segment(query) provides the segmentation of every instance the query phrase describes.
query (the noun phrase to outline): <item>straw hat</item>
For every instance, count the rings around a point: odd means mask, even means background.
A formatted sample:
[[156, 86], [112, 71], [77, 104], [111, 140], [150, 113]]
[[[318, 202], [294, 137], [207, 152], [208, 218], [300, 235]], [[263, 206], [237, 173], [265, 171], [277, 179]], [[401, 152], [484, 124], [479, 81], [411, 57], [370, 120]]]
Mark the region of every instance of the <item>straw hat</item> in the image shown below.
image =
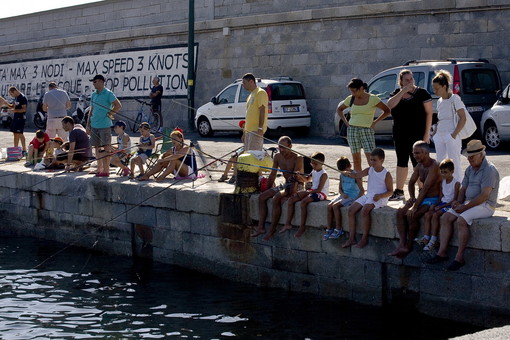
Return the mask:
[[462, 153], [463, 156], [467, 157], [475, 155], [484, 152], [486, 148], [482, 143], [480, 140], [472, 140], [468, 142], [467, 146], [463, 152]]

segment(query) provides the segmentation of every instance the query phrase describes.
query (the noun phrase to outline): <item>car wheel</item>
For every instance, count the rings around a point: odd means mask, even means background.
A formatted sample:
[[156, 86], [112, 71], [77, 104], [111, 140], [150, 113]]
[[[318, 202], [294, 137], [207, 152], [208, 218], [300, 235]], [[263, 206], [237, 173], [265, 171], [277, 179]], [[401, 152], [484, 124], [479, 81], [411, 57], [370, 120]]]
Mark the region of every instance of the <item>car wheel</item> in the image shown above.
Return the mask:
[[213, 131], [211, 127], [210, 123], [207, 118], [200, 118], [198, 121], [197, 126], [198, 134], [204, 137], [207, 137], [212, 135]]
[[493, 124], [495, 123], [489, 123], [484, 129], [483, 138], [484, 142], [486, 145], [490, 150], [494, 150], [498, 148], [500, 146], [501, 142], [500, 136], [497, 127]]

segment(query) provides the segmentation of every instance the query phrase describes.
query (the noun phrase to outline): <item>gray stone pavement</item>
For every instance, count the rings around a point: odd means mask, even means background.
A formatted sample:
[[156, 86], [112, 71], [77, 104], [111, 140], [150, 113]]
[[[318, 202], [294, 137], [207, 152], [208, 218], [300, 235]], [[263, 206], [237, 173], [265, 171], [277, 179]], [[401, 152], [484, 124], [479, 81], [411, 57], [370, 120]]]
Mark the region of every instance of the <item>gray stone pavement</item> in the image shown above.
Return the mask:
[[[313, 152], [320, 151], [324, 153], [326, 157], [325, 163], [333, 168], [336, 168], [336, 160], [341, 156], [345, 156], [351, 158], [349, 148], [347, 144], [343, 139], [337, 138], [305, 137], [300, 137], [293, 135], [293, 131], [287, 131], [293, 140], [293, 148], [298, 152], [305, 155], [311, 155]], [[185, 133], [185, 139], [190, 140], [199, 147], [206, 163], [211, 162], [213, 157], [219, 157], [227, 155], [224, 159], [228, 160], [230, 153], [241, 145], [240, 134], [236, 133], [216, 133], [213, 137], [204, 138], [195, 133]], [[495, 164], [500, 173], [501, 179], [506, 176], [510, 176], [510, 161], [508, 157], [510, 150], [506, 144], [503, 149], [499, 151], [488, 151], [487, 154], [488, 159]], [[396, 158], [393, 145], [391, 140], [377, 140], [377, 145], [386, 151], [386, 157], [384, 166], [390, 170], [393, 176], [395, 176]], [[12, 133], [4, 129], [0, 129], [0, 148], [4, 148], [13, 144]], [[270, 135], [266, 137], [264, 145], [266, 147], [276, 146], [278, 136]], [[500, 200], [498, 210], [510, 212], [510, 202]], [[225, 165], [221, 165], [211, 172], [213, 179], [219, 178]], [[28, 143], [35, 135], [35, 130], [31, 129], [24, 132]], [[326, 168], [332, 179], [338, 178], [338, 174], [331, 168]], [[337, 182], [333, 181], [330, 186], [330, 191], [336, 191]], [[467, 159], [462, 157], [462, 166], [464, 170], [468, 165]], [[138, 142], [138, 135], [131, 134], [133, 143]], [[366, 160], [363, 157], [362, 162], [363, 167], [367, 166]], [[203, 163], [199, 159], [199, 167]]]

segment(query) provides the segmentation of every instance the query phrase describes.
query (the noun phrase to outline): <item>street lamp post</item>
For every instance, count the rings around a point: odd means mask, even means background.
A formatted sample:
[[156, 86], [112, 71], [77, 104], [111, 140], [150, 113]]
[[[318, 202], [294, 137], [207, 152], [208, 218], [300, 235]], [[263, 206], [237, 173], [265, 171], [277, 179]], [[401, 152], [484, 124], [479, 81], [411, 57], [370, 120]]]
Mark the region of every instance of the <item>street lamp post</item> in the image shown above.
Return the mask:
[[188, 127], [190, 131], [194, 131], [194, 96], [195, 82], [194, 43], [194, 0], [189, 0], [189, 20], [188, 24], [189, 28], [188, 37]]

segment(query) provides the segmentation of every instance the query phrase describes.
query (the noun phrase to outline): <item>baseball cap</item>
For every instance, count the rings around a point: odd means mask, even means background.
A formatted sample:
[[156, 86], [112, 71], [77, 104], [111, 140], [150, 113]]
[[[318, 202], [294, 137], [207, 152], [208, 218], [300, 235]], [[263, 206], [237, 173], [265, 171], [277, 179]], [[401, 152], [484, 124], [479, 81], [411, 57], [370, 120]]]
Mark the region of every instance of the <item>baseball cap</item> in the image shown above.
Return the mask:
[[105, 79], [103, 75], [95, 75], [93, 79], [90, 79], [90, 81], [100, 80], [105, 81]]
[[64, 142], [62, 138], [57, 136], [57, 137], [52, 138], [49, 140], [57, 142], [61, 144], [65, 143]]
[[118, 126], [123, 128], [125, 129], [127, 125], [126, 124], [124, 121], [118, 121], [112, 126], [114, 127]]

